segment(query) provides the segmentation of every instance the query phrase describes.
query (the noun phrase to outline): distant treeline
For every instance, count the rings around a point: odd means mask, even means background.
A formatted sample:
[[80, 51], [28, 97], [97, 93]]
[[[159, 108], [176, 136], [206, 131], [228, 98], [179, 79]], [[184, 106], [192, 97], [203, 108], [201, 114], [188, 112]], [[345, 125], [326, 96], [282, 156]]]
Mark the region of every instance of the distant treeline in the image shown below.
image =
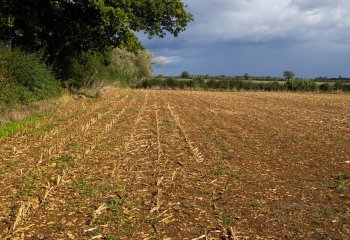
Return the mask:
[[[187, 77], [188, 81], [194, 77], [199, 77], [208, 80], [212, 79], [217, 80], [244, 80], [263, 81], [276, 81], [285, 82], [286, 78], [267, 76], [227, 76], [223, 75], [219, 76], [199, 75], [195, 75], [188, 78]], [[309, 79], [303, 78], [294, 78], [297, 80], [307, 80], [317, 82], [335, 82], [350, 83], [350, 78], [346, 78], [340, 76], [336, 78], [332, 77], [331, 78], [327, 77], [307, 78]], [[163, 78], [163, 79], [167, 78], [186, 79], [181, 77], [167, 76], [158, 75], [156, 78]]]
[[[179, 76], [180, 77], [158, 75], [157, 78], [170, 78], [183, 79], [202, 78], [208, 80], [212, 79], [217, 80], [243, 80], [264, 81], [278, 81], [285, 82], [286, 78], [279, 77], [265, 76], [251, 76], [247, 74], [246, 75], [240, 76], [230, 76], [222, 75], [218, 76], [202, 75], [193, 75], [186, 78]], [[350, 78], [343, 77], [339, 76], [340, 77], [329, 77], [305, 78], [295, 78], [293, 79], [302, 80], [307, 80], [317, 82], [337, 82], [350, 83]]]
[[151, 88], [170, 89], [179, 89], [206, 90], [235, 91], [289, 91], [298, 92], [296, 91], [305, 92], [333, 92], [337, 91], [346, 92], [350, 92], [350, 84], [341, 82], [332, 83], [326, 82], [318, 84], [314, 81], [302, 79], [285, 80], [281, 81], [263, 81], [232, 79], [205, 79], [202, 77], [194, 77], [191, 79], [169, 78], [152, 78], [142, 81], [136, 88], [143, 88], [147, 89]]

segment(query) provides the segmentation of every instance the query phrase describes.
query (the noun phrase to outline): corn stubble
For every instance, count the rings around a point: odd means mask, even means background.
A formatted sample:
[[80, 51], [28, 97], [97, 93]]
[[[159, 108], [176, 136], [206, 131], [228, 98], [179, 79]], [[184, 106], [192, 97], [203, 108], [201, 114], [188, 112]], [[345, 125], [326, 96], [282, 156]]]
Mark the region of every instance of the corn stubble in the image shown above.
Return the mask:
[[44, 118], [35, 125], [1, 141], [0, 146], [0, 199], [2, 206], [0, 213], [0, 239], [7, 239], [124, 239], [273, 239], [289, 238], [308, 239], [333, 237], [339, 239], [349, 238], [350, 220], [348, 202], [350, 192], [349, 165], [350, 107], [349, 95], [294, 94], [284, 93], [221, 93], [209, 92], [117, 90], [104, 99], [92, 101], [86, 99], [58, 111], [57, 115], [51, 118]]

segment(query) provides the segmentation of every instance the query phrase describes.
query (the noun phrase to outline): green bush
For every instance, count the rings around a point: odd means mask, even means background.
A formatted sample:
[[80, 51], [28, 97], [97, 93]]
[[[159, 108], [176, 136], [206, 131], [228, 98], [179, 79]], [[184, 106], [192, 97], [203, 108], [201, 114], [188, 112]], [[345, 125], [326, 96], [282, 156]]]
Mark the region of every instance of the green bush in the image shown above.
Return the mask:
[[201, 76], [193, 76], [192, 78], [193, 86], [194, 88], [199, 89], [203, 89], [205, 85], [205, 81], [203, 77]]
[[30, 105], [35, 99], [35, 98], [34, 94], [24, 87], [22, 86], [11, 83], [8, 83], [0, 80], [0, 111], [5, 112], [3, 111], [9, 110], [14, 107], [18, 105]]
[[106, 67], [104, 63], [107, 62], [107, 59], [104, 59], [103, 55], [96, 52], [91, 51], [83, 53], [70, 61], [68, 74], [67, 76], [69, 80], [69, 85], [74, 88], [91, 87], [100, 80], [104, 78], [111, 78], [106, 73], [110, 74]]
[[343, 84], [342, 89], [342, 91], [346, 92], [350, 92], [350, 84]]
[[178, 83], [179, 81], [173, 78], [166, 78], [163, 82], [163, 88], [168, 88], [173, 89], [178, 88], [179, 83], [178, 85]]
[[141, 83], [138, 87], [149, 89], [147, 88], [160, 87], [163, 85], [163, 81], [161, 79], [157, 78], [149, 78], [151, 79], [146, 79], [143, 81]]
[[319, 90], [323, 92], [328, 92], [332, 90], [332, 86], [328, 83], [321, 83], [323, 84], [319, 85]]
[[70, 60], [68, 64], [68, 70], [65, 76], [68, 80], [69, 86], [78, 89], [83, 87], [87, 87], [89, 88], [98, 85], [102, 82], [106, 82], [110, 84], [115, 84], [123, 87], [130, 86], [134, 87], [139, 86], [143, 79], [151, 75], [152, 71], [151, 61], [153, 56], [146, 50], [135, 53], [128, 52], [125, 50], [116, 48], [114, 49], [109, 49], [102, 53], [94, 51], [85, 52]]
[[214, 79], [210, 79], [210, 80], [206, 82], [206, 84], [205, 88], [208, 89], [216, 89], [217, 87], [217, 83], [218, 81]]
[[[0, 68], [4, 72], [4, 76], [12, 83], [17, 86], [14, 91], [20, 94], [24, 94], [22, 98], [27, 98], [27, 91], [31, 92], [35, 99], [40, 100], [48, 99], [50, 98], [59, 96], [61, 93], [61, 89], [59, 81], [56, 80], [50, 67], [46, 66], [41, 60], [41, 56], [37, 54], [25, 53], [19, 49], [11, 49], [1, 44], [0, 49]], [[2, 88], [6, 87], [3, 84]]]
[[288, 80], [287, 82], [286, 80], [285, 86], [288, 91], [315, 91], [317, 88], [316, 83], [312, 81], [308, 80]]
[[180, 89], [192, 89], [196, 87], [194, 81], [190, 80], [181, 80], [183, 81], [179, 81], [178, 84], [178, 85]]
[[59, 81], [56, 80], [50, 67], [47, 67], [41, 60], [40, 55], [36, 54], [26, 53], [18, 49], [11, 49], [7, 46], [3, 44], [0, 44], [0, 111], [3, 112], [10, 110], [21, 105], [31, 105], [34, 101], [47, 99], [59, 96], [62, 90]]

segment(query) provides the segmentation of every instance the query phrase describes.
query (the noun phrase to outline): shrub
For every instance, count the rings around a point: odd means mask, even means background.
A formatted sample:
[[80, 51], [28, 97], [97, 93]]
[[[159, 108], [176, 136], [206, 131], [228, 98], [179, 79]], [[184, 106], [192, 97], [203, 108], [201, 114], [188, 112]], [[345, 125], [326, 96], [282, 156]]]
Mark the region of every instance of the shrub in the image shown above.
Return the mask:
[[330, 84], [328, 83], [321, 83], [323, 84], [319, 85], [319, 90], [323, 92], [328, 92], [332, 90], [332, 88]]
[[344, 92], [350, 92], [350, 84], [343, 84], [342, 89]]
[[199, 89], [203, 89], [205, 85], [205, 82], [203, 77], [201, 76], [194, 76], [193, 78], [192, 76], [193, 88]]
[[145, 89], [156, 87], [161, 87], [163, 85], [163, 81], [161, 79], [157, 78], [148, 78], [150, 79], [146, 79], [141, 82], [141, 84], [137, 85], [143, 88], [147, 88]]
[[104, 80], [109, 79], [114, 76], [107, 70], [107, 66], [104, 64], [109, 61], [106, 60], [102, 54], [92, 51], [88, 51], [90, 52], [85, 52], [81, 54], [75, 58], [70, 61], [68, 74], [67, 76], [69, 80], [70, 87], [77, 88], [87, 87], [91, 87], [96, 84], [100, 81]]
[[93, 87], [94, 85], [98, 85], [102, 82], [106, 82], [110, 84], [116, 84], [123, 87], [127, 86], [131, 86], [135, 87], [140, 85], [141, 81], [152, 74], [152, 67], [151, 63], [152, 59], [152, 55], [146, 50], [140, 51], [136, 54], [118, 48], [106, 50], [104, 53], [93, 51], [84, 52], [75, 58], [70, 60], [68, 73], [66, 77], [69, 81], [70, 86], [76, 88], [89, 87]]
[[173, 78], [166, 78], [164, 82], [163, 80], [163, 87], [165, 88], [169, 88], [173, 89], [178, 87], [178, 83], [179, 81]]
[[285, 88], [289, 91], [315, 91], [317, 87], [315, 82], [308, 80], [287, 80], [285, 84]]
[[13, 107], [17, 105], [30, 105], [35, 99], [35, 95], [31, 92], [26, 88], [22, 86], [11, 83], [8, 83], [0, 80], [0, 110], [4, 111]]
[[112, 50], [112, 54], [111, 63], [108, 67], [110, 69], [114, 72], [117, 77], [114, 81], [119, 81], [122, 86], [128, 85], [129, 86], [134, 87], [138, 85], [147, 77], [151, 76], [152, 72], [152, 66], [151, 64], [153, 56], [150, 52], [146, 50], [140, 51], [135, 54], [127, 51], [123, 49], [116, 48]]
[[216, 87], [223, 90], [228, 90], [230, 87], [230, 82], [227, 80], [222, 80], [217, 82], [217, 86]]
[[180, 80], [182, 81], [177, 81], [178, 88], [183, 89], [191, 89], [196, 87], [194, 81], [192, 80]]
[[217, 80], [211, 79], [208, 81], [207, 80], [206, 87], [206, 88], [210, 89], [214, 89], [217, 88]]
[[[21, 97], [26, 98], [29, 93], [28, 92], [32, 93], [34, 98], [38, 100], [47, 99], [61, 95], [61, 89], [59, 81], [56, 80], [50, 67], [46, 66], [41, 60], [41, 55], [30, 53], [25, 53], [19, 49], [11, 49], [4, 45], [0, 45], [0, 68], [2, 71], [8, 82], [18, 85], [14, 90], [19, 94], [25, 94]], [[4, 88], [3, 84], [2, 88]]]

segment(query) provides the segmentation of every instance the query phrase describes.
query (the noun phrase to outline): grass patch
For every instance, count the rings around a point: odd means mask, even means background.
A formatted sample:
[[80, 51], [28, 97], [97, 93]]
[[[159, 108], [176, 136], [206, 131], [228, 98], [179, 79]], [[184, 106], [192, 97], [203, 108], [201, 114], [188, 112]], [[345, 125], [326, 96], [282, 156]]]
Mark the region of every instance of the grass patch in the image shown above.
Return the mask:
[[289, 230], [295, 233], [299, 234], [305, 232], [304, 229], [294, 224], [293, 225], [289, 227]]
[[143, 220], [144, 223], [152, 225], [156, 223], [156, 220], [153, 218], [145, 217]]
[[19, 185], [19, 191], [17, 195], [17, 196], [21, 197], [22, 200], [28, 200], [29, 197], [31, 192], [38, 188], [37, 182], [37, 176], [36, 174], [32, 174], [32, 175], [26, 177], [23, 182]]
[[350, 174], [346, 173], [344, 174], [342, 174], [335, 177], [336, 180], [340, 181], [349, 180], [350, 178]]
[[108, 191], [119, 190], [123, 191], [125, 190], [125, 186], [124, 185], [120, 185], [116, 184], [117, 185], [109, 185], [101, 186], [99, 189], [102, 191]]
[[72, 183], [72, 185], [71, 185], [74, 190], [77, 190], [82, 193], [86, 195], [92, 196], [93, 195], [97, 193], [97, 189], [92, 186], [92, 184], [84, 180], [80, 180]]
[[217, 176], [220, 176], [224, 174], [225, 174], [225, 172], [227, 168], [228, 167], [219, 167], [215, 170], [214, 174]]
[[348, 180], [350, 180], [350, 174], [346, 173], [333, 177], [334, 180], [330, 183], [333, 184], [329, 187], [332, 189], [334, 189], [338, 191], [345, 191], [349, 187]]
[[229, 174], [229, 177], [235, 179], [239, 180], [247, 176], [246, 175], [245, 173], [237, 172], [233, 172]]
[[113, 212], [115, 215], [119, 215], [121, 213], [122, 209], [122, 205], [123, 203], [121, 199], [116, 197], [117, 198], [113, 198], [108, 201], [108, 204], [110, 208]]
[[31, 116], [22, 120], [12, 122], [5, 124], [2, 126], [0, 126], [0, 140], [12, 136], [21, 131], [29, 127], [33, 126], [38, 122], [46, 118], [46, 116], [42, 115], [33, 115], [35, 116]]
[[340, 230], [341, 233], [347, 235], [349, 235], [350, 233], [350, 229], [348, 227], [344, 226], [342, 226], [342, 228]]
[[36, 129], [34, 133], [34, 137], [35, 135], [36, 137], [42, 135], [42, 134], [51, 130], [55, 127], [59, 126], [61, 124], [57, 122], [53, 122], [55, 123], [50, 123], [40, 127], [41, 128]]
[[62, 155], [64, 156], [61, 156], [53, 160], [56, 164], [56, 168], [57, 167], [60, 169], [66, 169], [66, 168], [74, 166], [74, 161], [73, 157], [66, 155]]
[[222, 220], [225, 224], [230, 224], [234, 223], [234, 219], [232, 218], [227, 214], [223, 212], [221, 212], [217, 213], [217, 215], [218, 219]]
[[77, 151], [82, 149], [86, 146], [85, 145], [84, 143], [72, 143], [74, 144], [69, 145], [69, 150], [73, 151]]

